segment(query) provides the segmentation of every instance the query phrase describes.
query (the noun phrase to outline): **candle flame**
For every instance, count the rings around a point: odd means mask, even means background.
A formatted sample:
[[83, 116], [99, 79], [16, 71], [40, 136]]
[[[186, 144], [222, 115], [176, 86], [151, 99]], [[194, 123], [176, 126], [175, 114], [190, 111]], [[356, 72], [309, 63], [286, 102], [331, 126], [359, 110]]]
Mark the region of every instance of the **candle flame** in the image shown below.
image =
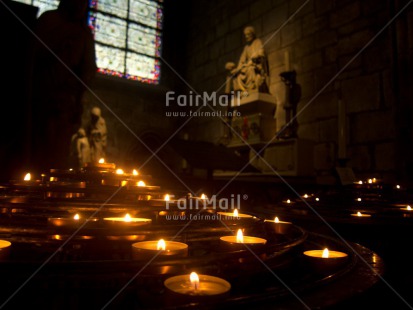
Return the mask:
[[79, 214], [75, 214], [73, 218], [75, 220], [79, 220], [80, 218]]
[[373, 181], [372, 179], [368, 179], [368, 183], [370, 184], [374, 182]]
[[206, 199], [206, 195], [204, 194], [202, 194], [200, 198], [202, 199]]
[[326, 248], [323, 250], [322, 257], [323, 258], [329, 258], [329, 252], [328, 248]]
[[136, 176], [139, 175], [138, 171], [135, 169], [133, 169], [132, 174]]
[[279, 218], [277, 217], [275, 217], [274, 221], [275, 223], [279, 223]]
[[317, 197], [314, 199], [317, 201], [321, 200]]
[[166, 201], [170, 201], [170, 195], [168, 194], [167, 193], [164, 197], [165, 202]]
[[357, 182], [359, 183], [357, 184], [363, 184], [363, 181], [361, 180]]
[[199, 277], [196, 272], [192, 272], [190, 275], [190, 281], [194, 289], [197, 290], [199, 286]]
[[131, 222], [131, 216], [127, 213], [124, 218], [124, 221], [127, 222]]
[[238, 209], [234, 209], [233, 216], [234, 217], [238, 217], [239, 213], [238, 214]]
[[129, 181], [123, 180], [122, 179], [121, 184], [122, 187], [127, 186], [128, 182]]
[[160, 239], [157, 244], [157, 250], [160, 250], [165, 251], [166, 249], [166, 244], [164, 240], [165, 239]]
[[406, 209], [410, 211], [412, 210], [412, 209], [410, 205], [407, 205]]
[[24, 181], [30, 181], [31, 179], [31, 175], [32, 174], [28, 173], [24, 176]]
[[304, 194], [303, 197], [304, 198], [308, 198], [309, 197], [308, 194]]
[[360, 202], [361, 201], [363, 200], [360, 198], [355, 199]]
[[396, 185], [396, 188], [399, 189], [401, 188], [400, 185]]
[[119, 169], [116, 170], [116, 174], [122, 175], [123, 173], [124, 175], [124, 171], [123, 170], [119, 168]]
[[237, 234], [237, 235], [236, 239], [237, 243], [243, 243], [243, 234], [241, 229], [238, 229]]
[[290, 199], [287, 199], [287, 202], [288, 204], [292, 202], [291, 201]]
[[145, 187], [146, 185], [144, 181], [139, 181], [137, 184], [138, 187]]
[[104, 158], [100, 158], [98, 162], [101, 164], [105, 163], [105, 159]]
[[357, 216], [361, 217], [362, 216], [361, 212], [358, 211], [357, 214]]

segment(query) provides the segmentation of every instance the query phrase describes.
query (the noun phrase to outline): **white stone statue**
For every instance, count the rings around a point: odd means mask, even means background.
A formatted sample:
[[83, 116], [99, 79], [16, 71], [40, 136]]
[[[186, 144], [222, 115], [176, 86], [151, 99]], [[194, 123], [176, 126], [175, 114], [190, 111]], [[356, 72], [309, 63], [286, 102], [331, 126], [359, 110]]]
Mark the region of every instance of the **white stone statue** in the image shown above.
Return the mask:
[[95, 107], [91, 109], [90, 116], [90, 123], [87, 130], [91, 152], [91, 162], [98, 162], [100, 158], [106, 158], [107, 134], [107, 130], [105, 121], [101, 115], [101, 111], [99, 107]]
[[71, 143], [71, 156], [73, 159], [73, 163], [78, 165], [78, 168], [83, 167], [86, 163], [90, 163], [91, 161], [91, 153], [90, 148], [89, 141], [86, 135], [86, 131], [82, 128], [80, 128], [77, 133], [72, 136]]
[[229, 93], [231, 90], [236, 91], [240, 91], [244, 93], [244, 95], [255, 92], [268, 93], [268, 64], [263, 45], [260, 39], [256, 38], [254, 27], [249, 26], [244, 29], [246, 45], [241, 55], [237, 67], [233, 62], [229, 62], [224, 66], [229, 72], [226, 85], [226, 93]]

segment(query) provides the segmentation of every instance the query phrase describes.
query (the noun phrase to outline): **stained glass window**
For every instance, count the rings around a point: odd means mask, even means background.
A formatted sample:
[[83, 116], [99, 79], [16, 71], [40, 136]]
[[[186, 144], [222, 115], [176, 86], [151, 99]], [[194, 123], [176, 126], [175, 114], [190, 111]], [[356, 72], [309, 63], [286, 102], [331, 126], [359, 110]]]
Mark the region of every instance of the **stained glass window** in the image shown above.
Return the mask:
[[[97, 65], [101, 73], [140, 81], [146, 83], [159, 84], [160, 74], [161, 39], [162, 25], [162, 0], [90, 0], [89, 26], [92, 30], [95, 38], [96, 58]], [[24, 3], [39, 7], [39, 17], [44, 11], [58, 8], [59, 0], [16, 0]]]

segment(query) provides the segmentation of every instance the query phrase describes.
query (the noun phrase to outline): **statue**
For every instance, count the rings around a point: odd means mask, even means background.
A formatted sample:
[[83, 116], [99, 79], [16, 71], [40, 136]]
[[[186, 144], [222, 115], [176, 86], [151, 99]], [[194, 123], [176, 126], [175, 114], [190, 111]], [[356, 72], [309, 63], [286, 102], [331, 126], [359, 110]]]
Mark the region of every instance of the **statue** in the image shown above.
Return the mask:
[[92, 107], [90, 114], [90, 123], [88, 127], [87, 133], [88, 135], [91, 152], [91, 162], [98, 162], [100, 158], [105, 158], [106, 154], [107, 136], [107, 132], [106, 123], [104, 119], [101, 115], [101, 110], [97, 107]]
[[226, 83], [226, 93], [230, 93], [231, 89], [234, 91], [238, 91], [246, 93], [260, 92], [263, 93], [269, 93], [267, 79], [268, 81], [268, 65], [263, 46], [261, 40], [257, 38], [253, 27], [249, 26], [244, 29], [245, 38], [247, 43], [241, 55], [237, 66], [231, 62], [226, 63], [225, 67], [229, 72]]
[[89, 141], [86, 135], [86, 131], [82, 128], [80, 128], [77, 133], [72, 136], [71, 147], [71, 156], [73, 160], [73, 163], [79, 168], [83, 167], [86, 163], [90, 163], [91, 161], [91, 152], [90, 148]]

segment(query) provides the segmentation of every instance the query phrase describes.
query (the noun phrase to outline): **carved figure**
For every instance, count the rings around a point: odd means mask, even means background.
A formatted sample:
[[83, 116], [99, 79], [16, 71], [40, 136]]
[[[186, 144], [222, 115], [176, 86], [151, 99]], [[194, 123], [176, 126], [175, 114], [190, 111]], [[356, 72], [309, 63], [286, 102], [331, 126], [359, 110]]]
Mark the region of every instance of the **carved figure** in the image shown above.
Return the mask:
[[224, 66], [230, 73], [227, 79], [226, 86], [226, 93], [229, 93], [231, 90], [244, 92], [246, 94], [256, 92], [268, 93], [268, 65], [267, 60], [261, 40], [257, 38], [253, 27], [249, 26], [244, 29], [246, 44], [241, 55], [237, 66], [235, 67], [234, 63], [229, 62]]
[[95, 107], [91, 109], [90, 116], [90, 124], [88, 128], [88, 135], [91, 151], [91, 162], [98, 162], [100, 158], [105, 158], [106, 154], [107, 138], [107, 130], [106, 123], [104, 119], [101, 115], [101, 111], [99, 107]]

